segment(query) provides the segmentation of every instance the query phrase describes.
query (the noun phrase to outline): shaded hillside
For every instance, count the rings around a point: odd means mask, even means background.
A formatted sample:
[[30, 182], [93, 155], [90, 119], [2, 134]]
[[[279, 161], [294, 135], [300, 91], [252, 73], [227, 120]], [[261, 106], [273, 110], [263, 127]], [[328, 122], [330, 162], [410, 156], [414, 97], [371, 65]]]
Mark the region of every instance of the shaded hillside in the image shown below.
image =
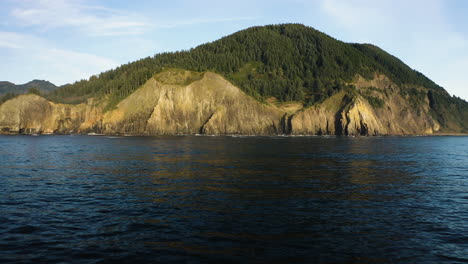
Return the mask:
[[28, 92], [39, 93], [48, 93], [53, 90], [58, 88], [54, 84], [48, 81], [40, 80], [34, 80], [24, 84], [17, 85], [13, 83], [5, 81], [0, 81], [0, 103], [1, 103], [16, 96], [16, 95], [23, 94]]
[[14, 84], [14, 83], [3, 81], [0, 82], [0, 95], [3, 95], [7, 93], [13, 93], [20, 94], [25, 93], [31, 88], [36, 88], [42, 92], [49, 92], [57, 88], [57, 86], [52, 83], [48, 81], [42, 80], [34, 80], [27, 83], [18, 85]]
[[[373, 79], [375, 74], [387, 76], [391, 81], [401, 87], [401, 94], [409, 100], [420, 103], [427, 100], [431, 101], [431, 110], [434, 116], [447, 130], [468, 129], [468, 120], [466, 116], [467, 103], [460, 99], [452, 97], [442, 88], [420, 73], [410, 68], [397, 58], [370, 44], [349, 44], [337, 40], [312, 28], [297, 24], [284, 24], [249, 28], [213, 42], [205, 44], [187, 51], [163, 53], [121, 66], [117, 68], [61, 88], [50, 94], [48, 98], [57, 102], [80, 103], [91, 97], [107, 97], [110, 101], [105, 111], [113, 109], [120, 101], [128, 96], [155, 74], [160, 72], [165, 68], [178, 68], [201, 72], [208, 71], [219, 73], [248, 94], [260, 101], [273, 97], [280, 102], [297, 101], [308, 107], [319, 103], [341, 91], [353, 93], [358, 92], [352, 84], [354, 79], [361, 76], [367, 79]], [[371, 104], [380, 105], [386, 99], [367, 95], [366, 98]]]

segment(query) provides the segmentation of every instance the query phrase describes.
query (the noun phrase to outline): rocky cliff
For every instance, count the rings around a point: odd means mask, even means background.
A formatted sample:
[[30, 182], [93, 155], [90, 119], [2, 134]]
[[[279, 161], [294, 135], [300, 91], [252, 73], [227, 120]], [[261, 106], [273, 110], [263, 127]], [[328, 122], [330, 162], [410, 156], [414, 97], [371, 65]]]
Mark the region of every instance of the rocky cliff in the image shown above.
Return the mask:
[[[356, 81], [352, 84], [356, 87], [356, 91], [351, 93], [341, 92], [335, 95], [318, 105], [303, 110], [297, 113], [291, 118], [291, 134], [324, 134], [347, 135], [394, 135], [417, 134], [431, 134], [440, 130], [440, 126], [430, 113], [429, 101], [426, 96], [416, 105], [402, 95], [403, 88], [398, 86], [382, 75], [376, 75], [373, 80], [367, 80], [361, 77], [356, 78]], [[369, 99], [379, 100], [382, 104], [372, 106]]]
[[[424, 98], [416, 105], [405, 99], [400, 87], [391, 82], [386, 76], [376, 75], [373, 80], [367, 80], [358, 76], [352, 84], [356, 87], [355, 91], [343, 91], [318, 104], [291, 112], [278, 105], [258, 102], [216, 73], [199, 73], [177, 70], [167, 70], [149, 79], [145, 84], [119, 103], [114, 109], [104, 112], [107, 103], [105, 99], [95, 100], [91, 99], [84, 103], [76, 105], [56, 104], [34, 94], [21, 95], [0, 105], [0, 129], [4, 133], [91, 133], [143, 135], [180, 134], [236, 134], [259, 135], [289, 134], [336, 135], [378, 135], [401, 134], [430, 134], [438, 131], [439, 125], [429, 113], [429, 100]], [[375, 104], [376, 100], [385, 104]]]
[[154, 78], [149, 80], [146, 84], [117, 105], [117, 109], [107, 112], [103, 117], [103, 123], [102, 132], [107, 133], [134, 134], [195, 134], [199, 133], [214, 134], [274, 134], [281, 133], [280, 121], [283, 113], [274, 107], [262, 104], [250, 97], [218, 75], [213, 73], [205, 73], [200, 79], [187, 84], [186, 80], [196, 73], [184, 72], [179, 80], [173, 80], [177, 73], [170, 71], [159, 74]]

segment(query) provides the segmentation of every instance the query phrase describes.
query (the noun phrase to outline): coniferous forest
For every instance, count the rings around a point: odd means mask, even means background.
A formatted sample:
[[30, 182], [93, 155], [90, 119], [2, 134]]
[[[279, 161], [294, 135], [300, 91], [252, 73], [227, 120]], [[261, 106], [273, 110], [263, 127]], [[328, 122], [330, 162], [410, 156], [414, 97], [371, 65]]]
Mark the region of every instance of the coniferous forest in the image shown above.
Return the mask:
[[[430, 90], [428, 94], [415, 93], [410, 95], [414, 97], [428, 97], [435, 116], [442, 124], [448, 112], [460, 115], [468, 123], [468, 104], [462, 99], [450, 96], [444, 89], [417, 71], [410, 68], [397, 58], [370, 44], [352, 44], [339, 41], [310, 27], [299, 24], [283, 24], [249, 28], [218, 40], [189, 50], [157, 54], [116, 68], [60, 88], [47, 95], [48, 99], [58, 102], [71, 103], [80, 103], [91, 97], [107, 96], [110, 100], [109, 109], [126, 97], [157, 73], [167, 68], [179, 68], [198, 72], [211, 71], [222, 75], [250, 95], [261, 101], [273, 96], [279, 101], [298, 101], [307, 106], [319, 102], [344, 89], [353, 90], [352, 86], [347, 85], [358, 75], [371, 80], [375, 73], [387, 75], [394, 83], [401, 85], [423, 86]], [[370, 102], [378, 105], [382, 102]]]

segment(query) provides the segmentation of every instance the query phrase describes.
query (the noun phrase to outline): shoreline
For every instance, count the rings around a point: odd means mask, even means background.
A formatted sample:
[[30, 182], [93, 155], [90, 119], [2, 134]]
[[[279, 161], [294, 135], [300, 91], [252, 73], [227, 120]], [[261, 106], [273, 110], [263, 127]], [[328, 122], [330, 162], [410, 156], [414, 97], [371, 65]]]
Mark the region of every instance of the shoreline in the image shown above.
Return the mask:
[[0, 136], [67, 136], [81, 136], [104, 137], [150, 137], [173, 136], [183, 136], [206, 137], [214, 137], [218, 136], [220, 137], [224, 136], [231, 137], [429, 137], [458, 136], [462, 137], [464, 136], [468, 136], [468, 133], [445, 133], [423, 134], [399, 134], [377, 135], [327, 135], [305, 134], [259, 134], [255, 135], [249, 134], [156, 134], [152, 135], [144, 134], [112, 134], [90, 133], [34, 133], [30, 134], [24, 133], [10, 133], [0, 132]]

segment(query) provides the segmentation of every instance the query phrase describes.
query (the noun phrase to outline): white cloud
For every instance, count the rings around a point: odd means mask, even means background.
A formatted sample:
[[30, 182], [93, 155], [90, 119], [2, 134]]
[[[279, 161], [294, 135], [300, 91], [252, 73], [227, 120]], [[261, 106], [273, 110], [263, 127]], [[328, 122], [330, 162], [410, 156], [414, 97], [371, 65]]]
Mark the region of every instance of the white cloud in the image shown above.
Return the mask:
[[148, 18], [141, 14], [134, 14], [100, 6], [89, 5], [85, 0], [72, 1], [60, 0], [38, 0], [34, 1], [28, 0], [18, 7], [13, 9], [11, 15], [21, 24], [27, 26], [36, 26], [43, 30], [71, 27], [91, 36], [108, 36], [137, 35], [142, 34], [153, 28], [171, 28], [190, 25], [228, 22], [252, 20], [257, 19], [254, 17], [244, 17], [238, 16], [218, 18], [208, 18], [178, 19], [175, 21], [168, 22], [169, 19], [158, 23], [150, 22]]
[[144, 33], [151, 25], [144, 17], [134, 14], [125, 14], [119, 11], [99, 6], [95, 6], [87, 5], [82, 1], [48, 0], [25, 1], [21, 6], [12, 10], [11, 15], [15, 18], [22, 24], [28, 26], [37, 26], [44, 30], [56, 28], [71, 27], [89, 35], [98, 36], [135, 35]]
[[18, 50], [25, 49], [38, 46], [43, 46], [45, 45], [45, 41], [39, 38], [29, 35], [13, 32], [4, 31], [0, 31], [0, 47], [8, 49], [14, 49]]
[[[5, 63], [0, 65], [0, 80], [8, 80], [20, 83], [26, 82], [34, 78], [39, 78], [49, 80], [58, 85], [76, 81], [80, 79], [87, 78], [92, 75], [115, 67], [120, 64], [110, 59], [92, 54], [57, 48], [46, 40], [28, 35], [10, 32], [0, 32], [0, 54], [5, 53], [14, 64], [9, 64]], [[27, 74], [33, 76], [2, 76], [10, 72], [16, 72], [20, 73], [25, 71], [31, 71]], [[16, 68], [16, 71], [11, 71], [11, 68]], [[29, 79], [17, 79], [25, 77]], [[6, 58], [6, 55], [1, 56]]]
[[227, 18], [200, 18], [189, 20], [183, 20], [170, 23], [162, 23], [158, 24], [157, 28], [173, 28], [181, 26], [186, 26], [200, 24], [220, 23], [225, 22], [243, 21], [254, 20], [259, 19], [256, 17], [231, 17]]
[[[55, 79], [60, 76], [66, 76], [72, 79], [67, 81], [68, 82], [85, 78], [102, 71], [108, 70], [114, 67], [118, 66], [118, 64], [112, 60], [91, 54], [52, 48], [42, 50], [42, 52], [35, 57], [46, 65], [51, 69], [54, 69], [54, 76], [48, 79]], [[62, 81], [59, 83], [63, 83], [66, 81]]]

